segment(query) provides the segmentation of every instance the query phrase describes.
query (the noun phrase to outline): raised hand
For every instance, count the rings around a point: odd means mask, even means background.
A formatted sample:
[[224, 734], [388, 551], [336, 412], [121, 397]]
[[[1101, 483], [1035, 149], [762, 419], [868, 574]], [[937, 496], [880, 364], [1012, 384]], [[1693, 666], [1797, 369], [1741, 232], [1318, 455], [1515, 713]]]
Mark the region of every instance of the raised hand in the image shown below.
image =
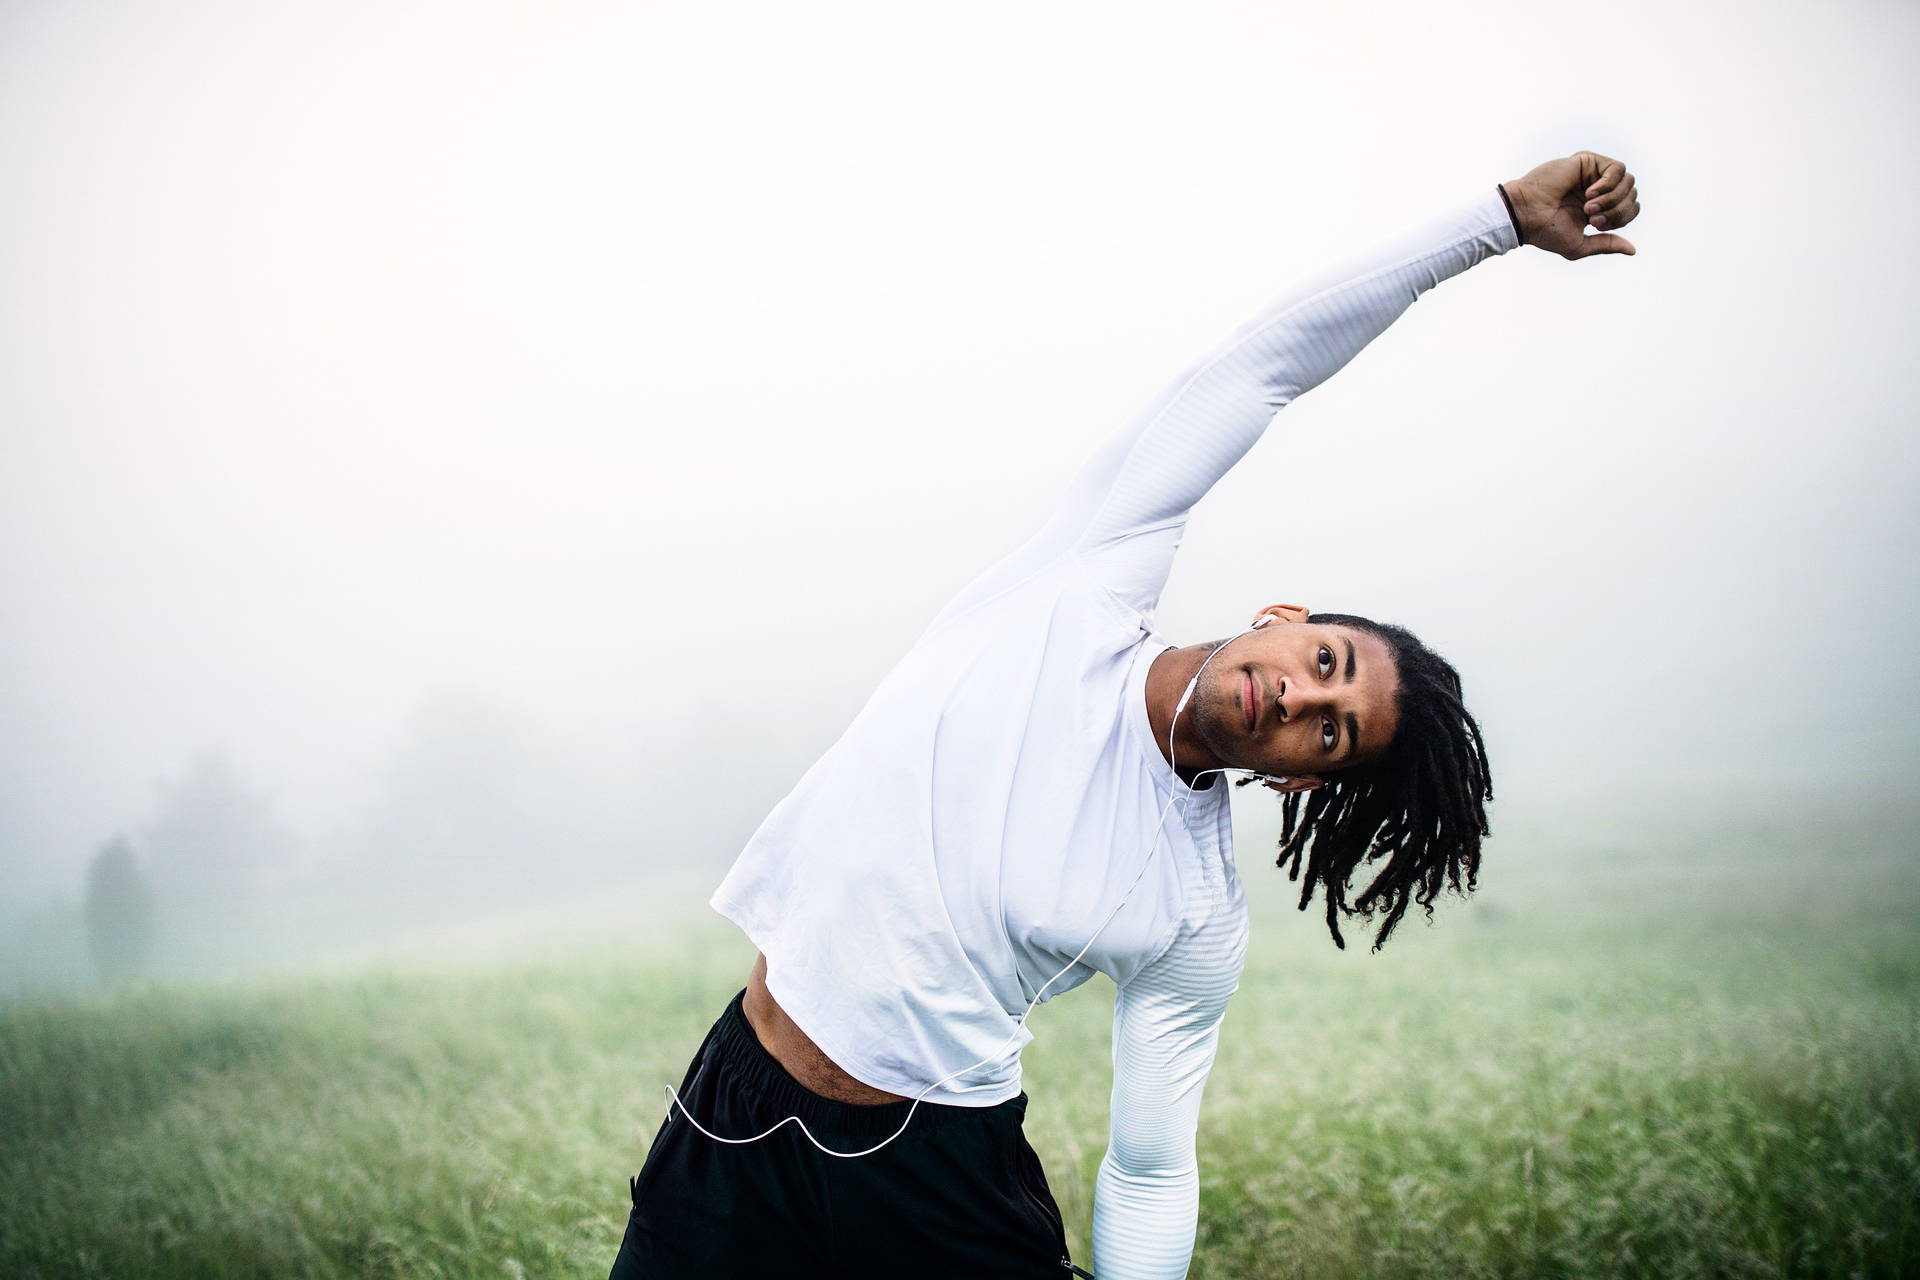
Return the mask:
[[[1634, 179], [1622, 162], [1586, 150], [1536, 166], [1521, 178], [1503, 184], [1513, 204], [1523, 243], [1551, 251], [1570, 260], [1601, 254], [1635, 254], [1635, 246], [1612, 231], [1632, 221], [1641, 211]], [[1582, 229], [1589, 223], [1602, 234], [1587, 236]]]

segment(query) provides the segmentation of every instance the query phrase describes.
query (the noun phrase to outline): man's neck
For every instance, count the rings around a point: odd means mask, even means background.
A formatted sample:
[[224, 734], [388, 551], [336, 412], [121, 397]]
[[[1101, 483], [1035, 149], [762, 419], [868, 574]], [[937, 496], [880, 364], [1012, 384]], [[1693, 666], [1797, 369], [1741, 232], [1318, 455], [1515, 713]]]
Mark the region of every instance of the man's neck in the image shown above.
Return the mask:
[[[1175, 725], [1176, 707], [1189, 682], [1217, 646], [1209, 642], [1166, 650], [1152, 661], [1145, 685], [1145, 697], [1150, 724], [1157, 748], [1171, 766], [1177, 761], [1176, 773], [1191, 784], [1196, 773], [1222, 767], [1224, 762], [1216, 759], [1198, 736], [1193, 700], [1178, 715], [1177, 730]], [[1169, 754], [1169, 732], [1174, 730], [1173, 751]]]

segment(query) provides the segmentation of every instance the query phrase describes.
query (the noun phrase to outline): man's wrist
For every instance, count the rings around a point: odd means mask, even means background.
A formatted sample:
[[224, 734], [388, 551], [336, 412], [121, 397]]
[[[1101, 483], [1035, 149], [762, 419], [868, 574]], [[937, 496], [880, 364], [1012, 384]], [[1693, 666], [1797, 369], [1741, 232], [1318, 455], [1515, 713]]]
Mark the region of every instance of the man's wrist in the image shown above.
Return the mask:
[[1507, 183], [1497, 184], [1497, 189], [1505, 206], [1507, 214], [1515, 232], [1517, 241], [1521, 244], [1526, 244], [1525, 234], [1513, 200], [1507, 189]]

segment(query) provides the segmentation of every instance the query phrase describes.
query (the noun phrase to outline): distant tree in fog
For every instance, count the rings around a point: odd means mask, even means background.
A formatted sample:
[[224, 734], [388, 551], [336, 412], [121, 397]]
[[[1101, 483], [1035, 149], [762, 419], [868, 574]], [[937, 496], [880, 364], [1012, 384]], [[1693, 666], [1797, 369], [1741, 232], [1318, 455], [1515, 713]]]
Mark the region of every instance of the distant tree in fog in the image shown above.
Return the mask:
[[530, 728], [518, 718], [481, 695], [439, 695], [421, 704], [409, 719], [402, 742], [378, 774], [361, 830], [357, 861], [365, 885], [400, 894], [417, 904], [460, 905], [508, 894], [524, 887], [537, 868], [556, 856], [549, 820], [548, 776], [538, 767], [529, 744]]
[[163, 786], [153, 819], [143, 831], [143, 842], [169, 921], [197, 931], [222, 922], [260, 900], [265, 889], [290, 871], [293, 842], [278, 820], [271, 795], [241, 772], [224, 750], [206, 750], [194, 757], [183, 775]]
[[144, 968], [151, 956], [155, 932], [154, 896], [125, 838], [115, 838], [96, 852], [88, 868], [83, 910], [92, 958], [103, 981], [114, 982], [130, 978]]

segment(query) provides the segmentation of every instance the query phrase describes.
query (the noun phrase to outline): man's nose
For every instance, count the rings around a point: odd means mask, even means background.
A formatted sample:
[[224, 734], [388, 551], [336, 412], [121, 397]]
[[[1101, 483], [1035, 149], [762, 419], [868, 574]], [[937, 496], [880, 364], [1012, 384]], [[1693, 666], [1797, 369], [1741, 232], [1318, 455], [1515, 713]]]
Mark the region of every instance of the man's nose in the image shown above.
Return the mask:
[[1279, 682], [1278, 691], [1275, 700], [1283, 723], [1303, 714], [1324, 710], [1329, 700], [1328, 691], [1317, 688], [1310, 684], [1302, 685], [1283, 677]]

